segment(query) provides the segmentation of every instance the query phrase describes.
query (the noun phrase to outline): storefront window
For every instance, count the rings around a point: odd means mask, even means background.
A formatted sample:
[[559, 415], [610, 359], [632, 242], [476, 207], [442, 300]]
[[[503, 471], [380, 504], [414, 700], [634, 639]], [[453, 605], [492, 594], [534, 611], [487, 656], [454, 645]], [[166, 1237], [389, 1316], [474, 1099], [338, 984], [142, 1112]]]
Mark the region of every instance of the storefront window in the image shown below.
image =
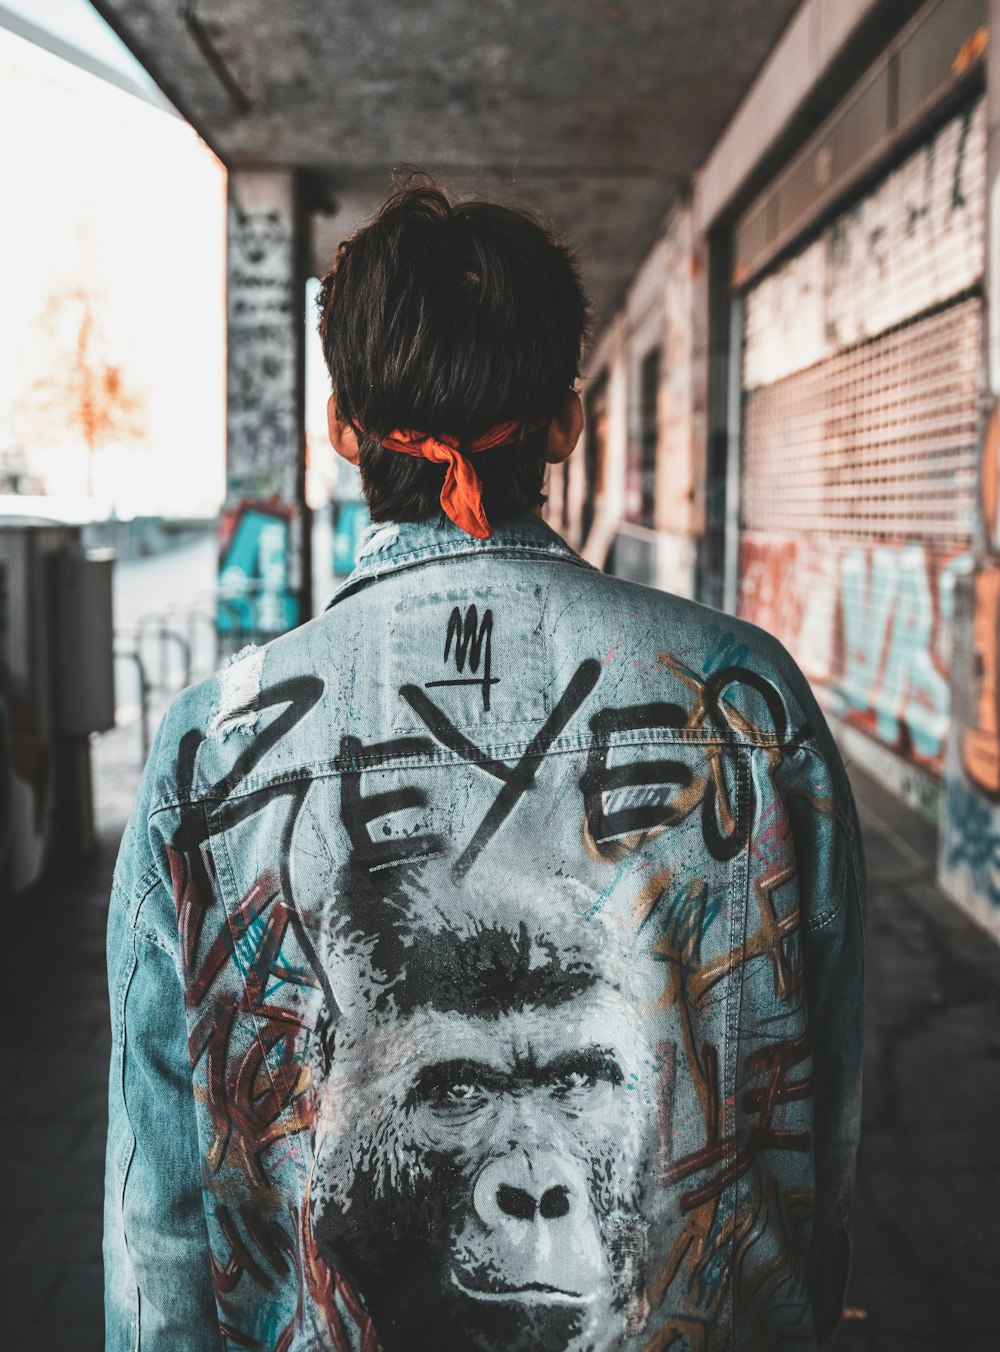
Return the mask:
[[607, 373], [605, 371], [596, 379], [585, 399], [585, 430], [584, 455], [586, 478], [586, 489], [584, 502], [581, 539], [586, 540], [595, 516], [597, 500], [603, 492], [607, 439]]
[[660, 381], [661, 351], [657, 346], [651, 350], [642, 361], [639, 374], [639, 417], [636, 435], [629, 443], [626, 465], [625, 500], [625, 519], [630, 523], [649, 528], [654, 526], [656, 458], [658, 439], [658, 397]]

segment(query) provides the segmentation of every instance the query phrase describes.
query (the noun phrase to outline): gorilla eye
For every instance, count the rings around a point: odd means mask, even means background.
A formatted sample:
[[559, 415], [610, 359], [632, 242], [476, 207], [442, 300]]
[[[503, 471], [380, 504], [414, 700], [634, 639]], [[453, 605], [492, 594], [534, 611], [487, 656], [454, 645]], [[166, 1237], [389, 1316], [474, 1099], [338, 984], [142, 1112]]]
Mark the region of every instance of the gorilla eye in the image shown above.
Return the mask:
[[618, 1086], [623, 1082], [623, 1073], [615, 1060], [605, 1054], [598, 1053], [592, 1054], [587, 1053], [573, 1058], [551, 1068], [548, 1081], [553, 1092], [559, 1095], [573, 1094], [602, 1085]]
[[559, 1077], [554, 1082], [554, 1087], [557, 1092], [568, 1092], [589, 1087], [593, 1080], [590, 1075], [580, 1071], [573, 1071]]
[[485, 1097], [482, 1087], [476, 1084], [468, 1082], [463, 1082], [452, 1085], [441, 1092], [439, 1096], [443, 1101], [451, 1103], [468, 1104], [478, 1101]]
[[435, 1108], [475, 1108], [487, 1103], [491, 1095], [502, 1091], [507, 1077], [490, 1067], [466, 1061], [452, 1061], [424, 1067], [408, 1097], [411, 1103], [424, 1102]]

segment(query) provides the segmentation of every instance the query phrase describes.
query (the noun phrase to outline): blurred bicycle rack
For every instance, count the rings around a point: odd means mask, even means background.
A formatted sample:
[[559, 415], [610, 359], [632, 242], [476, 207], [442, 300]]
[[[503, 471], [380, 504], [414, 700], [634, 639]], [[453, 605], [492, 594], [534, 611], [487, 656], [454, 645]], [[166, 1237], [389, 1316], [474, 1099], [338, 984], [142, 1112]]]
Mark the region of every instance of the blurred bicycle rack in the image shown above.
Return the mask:
[[275, 635], [245, 626], [246, 605], [216, 591], [206, 591], [181, 604], [142, 615], [132, 628], [115, 631], [116, 688], [121, 691], [116, 710], [116, 727], [139, 726], [143, 761], [148, 754], [151, 737], [151, 713], [154, 703], [160, 706], [188, 686], [213, 673], [224, 660], [248, 644], [266, 642]]

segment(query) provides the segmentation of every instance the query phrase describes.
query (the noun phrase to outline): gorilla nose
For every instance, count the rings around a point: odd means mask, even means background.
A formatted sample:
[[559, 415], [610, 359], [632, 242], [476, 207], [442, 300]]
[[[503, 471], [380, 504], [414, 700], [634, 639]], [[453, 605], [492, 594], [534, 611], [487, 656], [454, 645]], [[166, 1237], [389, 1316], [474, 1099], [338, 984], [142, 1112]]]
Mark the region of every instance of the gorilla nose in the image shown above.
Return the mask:
[[501, 1183], [496, 1192], [496, 1201], [501, 1211], [516, 1219], [533, 1220], [536, 1210], [535, 1198], [528, 1192], [522, 1189]]
[[567, 1215], [570, 1209], [569, 1194], [567, 1187], [559, 1185], [549, 1188], [544, 1192], [539, 1204], [539, 1213], [543, 1219], [558, 1219]]
[[569, 1192], [567, 1186], [559, 1185], [546, 1189], [536, 1203], [536, 1199], [529, 1191], [502, 1183], [497, 1189], [496, 1201], [501, 1211], [516, 1219], [533, 1220], [536, 1213], [543, 1219], [558, 1219], [568, 1214], [570, 1209]]
[[532, 1223], [558, 1221], [569, 1216], [583, 1185], [572, 1178], [572, 1166], [553, 1156], [533, 1157], [522, 1150], [488, 1163], [480, 1174], [474, 1189], [474, 1205], [481, 1219], [490, 1227], [512, 1221]]

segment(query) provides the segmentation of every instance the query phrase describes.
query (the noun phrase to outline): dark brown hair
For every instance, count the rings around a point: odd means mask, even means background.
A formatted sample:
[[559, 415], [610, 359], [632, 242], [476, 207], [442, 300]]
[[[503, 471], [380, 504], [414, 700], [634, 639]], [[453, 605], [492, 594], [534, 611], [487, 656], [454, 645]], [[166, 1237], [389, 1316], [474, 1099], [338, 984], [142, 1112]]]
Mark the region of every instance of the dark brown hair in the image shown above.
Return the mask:
[[354, 426], [359, 441], [362, 484], [373, 520], [421, 520], [438, 512], [444, 467], [385, 448], [381, 440], [397, 427], [469, 441], [502, 421], [517, 420], [523, 429], [515, 443], [471, 457], [483, 486], [483, 503], [491, 523], [543, 501], [545, 429], [527, 430], [556, 416], [577, 376], [588, 313], [575, 258], [546, 228], [525, 212], [483, 201], [454, 204], [435, 186], [402, 190], [385, 202], [375, 219], [342, 244], [319, 293], [320, 334], [340, 417]]

